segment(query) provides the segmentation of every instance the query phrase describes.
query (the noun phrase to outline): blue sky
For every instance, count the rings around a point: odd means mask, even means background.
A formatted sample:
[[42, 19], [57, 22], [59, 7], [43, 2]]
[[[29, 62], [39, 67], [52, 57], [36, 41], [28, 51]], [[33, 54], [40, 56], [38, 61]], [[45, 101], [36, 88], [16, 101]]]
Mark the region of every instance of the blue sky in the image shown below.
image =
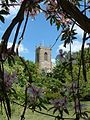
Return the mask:
[[[32, 18], [29, 18], [26, 30], [23, 41], [22, 40], [22, 44], [24, 48], [21, 52], [20, 50], [20, 54], [26, 59], [34, 61], [35, 59], [35, 51], [37, 45], [38, 47], [41, 43], [42, 46], [48, 47], [52, 46], [52, 45], [55, 41], [60, 32], [59, 30], [58, 32], [55, 25], [51, 26], [48, 20], [47, 22], [45, 16], [43, 13], [41, 13], [39, 14], [35, 17], [35, 20], [32, 20]], [[17, 12], [18, 7], [17, 9], [11, 8], [11, 15], [5, 17], [5, 24], [4, 24], [0, 22], [0, 40], [2, 36], [7, 27], [11, 22], [11, 21]], [[52, 53], [52, 58], [55, 58], [56, 56], [57, 50], [60, 43], [60, 40], [58, 40], [58, 41], [54, 47], [53, 46]], [[11, 36], [9, 40], [10, 44], [9, 42], [9, 47], [11, 44], [13, 39], [12, 39], [14, 35], [15, 31], [15, 29], [14, 29]], [[19, 35], [22, 31], [22, 28], [24, 27], [21, 27]]]
[[[52, 46], [55, 41], [57, 37], [60, 33], [60, 29], [58, 32], [55, 25], [51, 26], [48, 20], [47, 22], [45, 16], [43, 13], [41, 13], [39, 14], [35, 17], [35, 20], [32, 20], [32, 18], [29, 18], [26, 30], [24, 37], [24, 38], [20, 47], [19, 52], [20, 50], [20, 55], [24, 57], [26, 59], [33, 61], [35, 61], [35, 51], [37, 45], [38, 47], [41, 43], [42, 46], [48, 47]], [[11, 14], [7, 16], [5, 16], [5, 24], [4, 24], [0, 22], [0, 40], [4, 32], [11, 22], [11, 21], [16, 14], [19, 8], [20, 7], [14, 8], [12, 8], [11, 6], [10, 11]], [[64, 49], [63, 44], [59, 39], [54, 47], [53, 46], [52, 53], [52, 60], [53, 62], [55, 58], [58, 53], [58, 50], [62, 48], [62, 49], [67, 51], [69, 50], [69, 46], [68, 45], [66, 49], [65, 47]], [[80, 40], [76, 40], [73, 45], [75, 47], [71, 47], [73, 48], [72, 51], [74, 51], [74, 52], [80, 49], [81, 45], [81, 43], [80, 39], [82, 35], [82, 30], [76, 26], [77, 30], [77, 32], [80, 34], [77, 36], [79, 39]], [[11, 46], [15, 31], [15, 28], [12, 32], [12, 33], [9, 40], [9, 46]], [[20, 30], [19, 36], [19, 38], [22, 31], [23, 25], [22, 26]]]

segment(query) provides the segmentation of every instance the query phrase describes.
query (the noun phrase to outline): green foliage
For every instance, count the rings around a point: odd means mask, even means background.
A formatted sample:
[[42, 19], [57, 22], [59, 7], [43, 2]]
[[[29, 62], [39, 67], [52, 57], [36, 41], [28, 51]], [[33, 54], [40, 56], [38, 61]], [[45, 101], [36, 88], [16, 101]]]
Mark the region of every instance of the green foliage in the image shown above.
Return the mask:
[[64, 47], [66, 47], [66, 44], [73, 43], [73, 40], [76, 39], [77, 39], [75, 35], [78, 34], [74, 31], [76, 31], [76, 29], [70, 30], [70, 27], [66, 27], [64, 31], [63, 32], [61, 40], [64, 41]]
[[1, 5], [2, 3], [0, 13], [0, 18], [1, 22], [5, 23], [5, 20], [4, 15], [8, 15], [9, 13], [9, 5], [7, 5], [11, 2], [12, 3], [16, 2], [16, 0], [1, 0]]
[[65, 71], [65, 66], [64, 68], [63, 64], [60, 63], [55, 66], [57, 67], [54, 67], [53, 72], [53, 77], [60, 80], [61, 82], [65, 83], [66, 78]]
[[3, 16], [4, 15], [8, 15], [9, 13], [9, 12], [3, 9], [1, 10], [0, 11], [0, 18], [1, 22], [3, 22], [4, 24], [5, 20]]

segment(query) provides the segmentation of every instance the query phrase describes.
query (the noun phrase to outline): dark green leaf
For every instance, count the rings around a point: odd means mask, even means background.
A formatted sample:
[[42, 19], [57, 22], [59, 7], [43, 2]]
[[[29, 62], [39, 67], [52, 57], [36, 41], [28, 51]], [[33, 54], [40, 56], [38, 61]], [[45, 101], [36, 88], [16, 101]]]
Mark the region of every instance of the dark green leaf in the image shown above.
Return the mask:
[[57, 30], [61, 29], [60, 28], [60, 24], [57, 24]]
[[77, 38], [73, 36], [72, 39], [77, 39]]
[[16, 2], [16, 0], [10, 0], [10, 2]]
[[50, 16], [48, 16], [46, 20], [50, 19], [51, 18], [51, 14]]
[[85, 115], [88, 119], [88, 114], [85, 112], [84, 111], [84, 117]]
[[8, 58], [8, 62], [9, 66], [12, 66], [12, 61], [10, 55]]
[[4, 17], [0, 15], [0, 19], [4, 24], [5, 20]]
[[52, 17], [50, 20], [50, 24], [52, 25]]
[[52, 107], [47, 110], [49, 111], [55, 107]]
[[5, 10], [1, 10], [0, 13], [0, 14], [7, 15], [9, 14], [9, 12]]
[[9, 117], [11, 118], [11, 112], [10, 101], [8, 97], [7, 93], [5, 93], [5, 97], [7, 108]]
[[69, 116], [69, 113], [67, 109], [65, 107], [64, 112], [67, 113]]
[[41, 103], [41, 107], [45, 109], [46, 110], [48, 109], [42, 104]]
[[55, 108], [53, 112], [53, 114], [59, 109]]
[[41, 112], [42, 109], [40, 105], [37, 105], [37, 106]]

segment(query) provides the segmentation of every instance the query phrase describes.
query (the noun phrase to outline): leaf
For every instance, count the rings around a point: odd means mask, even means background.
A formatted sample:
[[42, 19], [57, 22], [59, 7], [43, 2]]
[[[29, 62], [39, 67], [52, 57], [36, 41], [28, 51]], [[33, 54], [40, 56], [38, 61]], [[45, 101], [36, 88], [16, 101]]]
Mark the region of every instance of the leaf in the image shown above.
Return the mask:
[[7, 5], [8, 5], [8, 0], [5, 0]]
[[45, 109], [46, 110], [48, 109], [42, 104], [41, 103], [41, 107]]
[[12, 55], [10, 56], [13, 63], [14, 65], [15, 63], [15, 56]]
[[67, 113], [69, 116], [69, 113], [67, 109], [65, 107], [64, 112]]
[[5, 23], [5, 20], [3, 16], [1, 14], [0, 16], [0, 20], [4, 23]]
[[51, 14], [50, 16], [48, 16], [46, 20], [50, 19], [51, 18]]
[[78, 38], [73, 36], [72, 39], [76, 39]]
[[10, 0], [10, 2], [16, 2], [16, 0]]
[[8, 58], [8, 62], [9, 66], [12, 66], [12, 61], [10, 55]]
[[85, 115], [88, 119], [88, 114], [85, 112], [84, 111], [84, 117]]
[[52, 107], [47, 110], [49, 111], [55, 107]]
[[53, 112], [54, 115], [55, 113], [55, 112], [59, 109], [55, 108]]
[[15, 89], [11, 88], [11, 92], [10, 90], [11, 94], [13, 94], [13, 95], [17, 100], [18, 96], [15, 90]]
[[59, 115], [55, 117], [55, 120], [60, 120], [61, 118]]
[[10, 101], [8, 97], [7, 93], [5, 93], [5, 97], [7, 108], [9, 117], [11, 118], [11, 112]]
[[41, 112], [42, 109], [40, 105], [37, 105], [37, 106]]
[[0, 14], [7, 15], [9, 14], [9, 12], [5, 10], [1, 10], [0, 13]]
[[60, 24], [57, 24], [57, 30], [61, 29], [60, 28]]
[[73, 35], [76, 35], [78, 33], [74, 32]]
[[50, 24], [52, 25], [52, 17], [50, 20]]

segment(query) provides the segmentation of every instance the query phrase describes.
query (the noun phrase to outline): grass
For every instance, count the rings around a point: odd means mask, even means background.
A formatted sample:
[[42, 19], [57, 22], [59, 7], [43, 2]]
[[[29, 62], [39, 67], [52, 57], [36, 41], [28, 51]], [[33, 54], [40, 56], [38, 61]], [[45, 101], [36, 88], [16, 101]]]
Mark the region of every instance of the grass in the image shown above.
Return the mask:
[[[31, 110], [27, 109], [25, 116], [25, 120], [55, 120], [55, 118], [50, 116], [45, 115], [35, 112], [33, 113]], [[21, 106], [13, 105], [12, 106], [12, 116], [11, 120], [20, 120], [20, 117], [23, 111], [23, 108]], [[90, 109], [90, 102], [82, 102], [87, 105], [83, 108], [83, 111], [89, 111]], [[76, 116], [73, 116], [74, 111], [73, 108], [69, 107], [71, 108], [69, 112], [69, 117], [66, 113], [65, 116], [66, 117], [67, 117], [70, 118], [68, 117], [72, 118]], [[7, 117], [6, 119], [5, 114], [1, 115], [0, 116], [0, 120], [7, 120]], [[48, 111], [44, 110], [41, 112], [48, 113], [46, 112]], [[48, 112], [51, 114], [52, 114], [52, 111]], [[90, 114], [89, 112], [89, 116], [90, 118]], [[82, 118], [81, 120], [83, 120]]]

